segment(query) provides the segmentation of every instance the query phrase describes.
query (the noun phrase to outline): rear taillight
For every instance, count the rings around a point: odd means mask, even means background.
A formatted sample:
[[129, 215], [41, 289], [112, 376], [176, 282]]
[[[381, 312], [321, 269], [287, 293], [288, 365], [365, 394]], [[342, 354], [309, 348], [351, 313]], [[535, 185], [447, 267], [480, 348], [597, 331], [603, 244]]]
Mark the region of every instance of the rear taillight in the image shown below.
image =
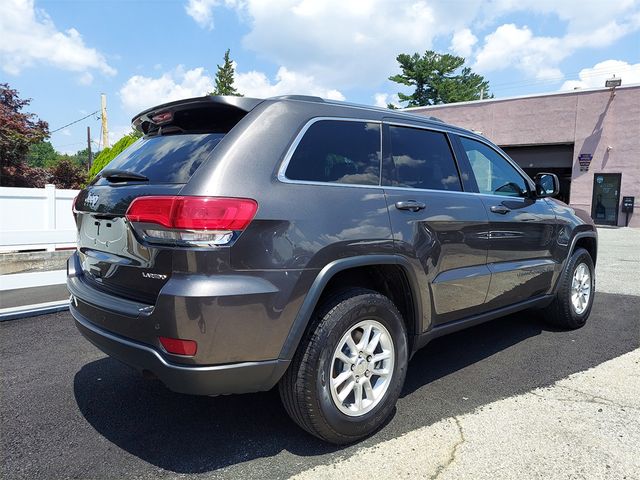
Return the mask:
[[254, 217], [258, 207], [258, 203], [251, 199], [218, 197], [160, 196], [137, 197], [129, 206], [126, 217], [146, 241], [153, 243], [173, 244], [202, 247], [228, 245], [247, 227]]
[[197, 353], [197, 342], [190, 340], [181, 339], [166, 337], [162, 337], [158, 337], [161, 344], [165, 350], [169, 353], [178, 355], [193, 356]]

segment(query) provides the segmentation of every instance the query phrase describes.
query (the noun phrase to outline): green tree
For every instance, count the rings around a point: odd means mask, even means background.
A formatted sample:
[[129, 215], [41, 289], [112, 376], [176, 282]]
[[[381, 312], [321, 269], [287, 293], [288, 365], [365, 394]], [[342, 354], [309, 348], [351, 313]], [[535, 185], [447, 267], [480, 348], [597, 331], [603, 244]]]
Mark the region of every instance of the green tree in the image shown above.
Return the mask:
[[109, 162], [140, 138], [142, 135], [139, 131], [134, 131], [124, 136], [111, 147], [104, 148], [94, 159], [89, 172], [89, 180], [93, 179], [101, 170], [107, 166]]
[[235, 69], [233, 63], [230, 59], [230, 50], [227, 49], [224, 56], [223, 66], [217, 65], [217, 71], [215, 81], [215, 89], [209, 94], [216, 95], [244, 96], [238, 92], [234, 86], [234, 81]]
[[20, 99], [18, 91], [9, 87], [7, 83], [0, 83], [0, 185], [5, 186], [30, 187], [43, 186], [47, 179], [49, 174], [42, 168], [28, 166], [25, 161], [31, 145], [41, 142], [49, 136], [48, 126], [47, 122], [40, 120], [35, 114], [22, 112], [23, 108], [30, 104], [30, 99]]
[[75, 154], [71, 155], [71, 160], [76, 164], [85, 168], [85, 171], [89, 163], [88, 152], [88, 148], [85, 148], [81, 150], [78, 150]]
[[28, 165], [32, 167], [48, 167], [56, 164], [59, 158], [59, 155], [49, 141], [42, 141], [30, 145], [26, 159]]
[[39, 119], [35, 114], [22, 112], [22, 109], [30, 104], [30, 99], [20, 99], [17, 90], [11, 89], [7, 83], [0, 83], [0, 162], [4, 165], [15, 164], [21, 162], [26, 158], [30, 145], [46, 139], [49, 135], [47, 123]]
[[389, 80], [403, 85], [415, 87], [415, 91], [410, 95], [398, 93], [400, 100], [407, 103], [407, 107], [424, 106], [476, 100], [493, 97], [489, 93], [489, 82], [482, 76], [472, 72], [469, 67], [464, 67], [465, 58], [447, 54], [440, 54], [430, 50], [425, 52], [421, 57], [419, 53], [407, 54], [401, 54], [396, 57], [402, 73], [389, 77]]

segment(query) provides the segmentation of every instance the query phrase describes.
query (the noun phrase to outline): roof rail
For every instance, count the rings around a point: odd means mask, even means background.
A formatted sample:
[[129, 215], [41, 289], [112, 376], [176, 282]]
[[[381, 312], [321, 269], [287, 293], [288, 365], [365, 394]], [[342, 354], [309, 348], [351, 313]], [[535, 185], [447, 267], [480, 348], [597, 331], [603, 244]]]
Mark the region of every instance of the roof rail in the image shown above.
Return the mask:
[[318, 96], [304, 95], [282, 95], [280, 96], [270, 97], [269, 100], [296, 100], [314, 102], [321, 103], [325, 103], [324, 99]]

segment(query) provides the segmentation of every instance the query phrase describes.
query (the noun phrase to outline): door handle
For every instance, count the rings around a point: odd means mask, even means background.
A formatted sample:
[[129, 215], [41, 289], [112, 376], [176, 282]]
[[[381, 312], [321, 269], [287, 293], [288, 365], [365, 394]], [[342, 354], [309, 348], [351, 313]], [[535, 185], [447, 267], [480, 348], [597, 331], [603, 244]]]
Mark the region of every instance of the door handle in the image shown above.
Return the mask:
[[507, 207], [503, 205], [496, 205], [490, 207], [491, 212], [504, 215], [510, 212], [511, 210]]
[[408, 200], [410, 201], [399, 201], [395, 203], [395, 207], [400, 210], [408, 210], [414, 212], [421, 210], [426, 208], [426, 204], [418, 201]]

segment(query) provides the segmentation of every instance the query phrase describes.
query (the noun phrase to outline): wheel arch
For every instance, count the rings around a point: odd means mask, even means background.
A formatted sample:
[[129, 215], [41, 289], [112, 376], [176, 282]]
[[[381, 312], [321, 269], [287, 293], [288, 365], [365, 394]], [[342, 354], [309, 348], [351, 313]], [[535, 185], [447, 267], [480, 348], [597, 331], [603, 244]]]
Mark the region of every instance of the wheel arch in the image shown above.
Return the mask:
[[558, 277], [552, 291], [553, 295], [557, 292], [562, 277], [569, 263], [569, 259], [573, 254], [577, 248], [584, 248], [588, 251], [592, 258], [594, 266], [596, 265], [597, 253], [597, 232], [593, 230], [577, 232], [573, 237], [569, 246], [566, 257], [563, 261], [561, 273]]
[[[278, 358], [288, 360], [292, 359], [307, 328], [314, 310], [324, 296], [342, 286], [345, 288], [357, 286], [367, 287], [377, 291], [382, 290], [376, 287], [376, 278], [369, 278], [369, 283], [361, 284], [352, 283], [358, 278], [362, 278], [363, 269], [374, 269], [395, 268], [398, 272], [402, 272], [402, 277], [407, 284], [408, 289], [405, 293], [409, 298], [404, 298], [401, 305], [398, 305], [398, 297], [403, 290], [400, 284], [391, 288], [391, 295], [387, 292], [379, 292], [390, 296], [402, 314], [407, 328], [411, 352], [414, 335], [422, 331], [422, 300], [418, 283], [410, 263], [402, 257], [397, 255], [366, 255], [334, 260], [326, 265], [317, 275], [304, 300], [296, 316], [280, 354]], [[340, 283], [343, 278], [346, 283]]]
[[595, 232], [583, 232], [577, 234], [572, 244], [572, 247], [569, 252], [569, 256], [571, 256], [577, 248], [584, 248], [590, 255], [592, 259], [594, 266], [596, 265], [597, 257], [597, 237]]

